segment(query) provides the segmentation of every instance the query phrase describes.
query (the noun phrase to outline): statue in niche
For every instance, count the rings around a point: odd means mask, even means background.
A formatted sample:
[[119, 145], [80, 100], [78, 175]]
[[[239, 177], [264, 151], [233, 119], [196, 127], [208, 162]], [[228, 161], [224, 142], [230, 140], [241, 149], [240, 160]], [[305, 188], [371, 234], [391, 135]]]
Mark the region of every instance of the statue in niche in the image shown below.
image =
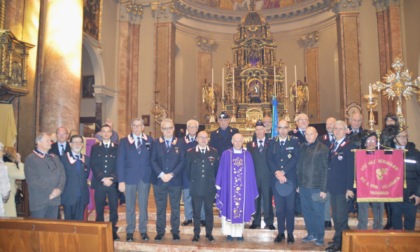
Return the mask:
[[206, 78], [202, 89], [202, 100], [205, 105], [206, 110], [212, 115], [217, 111], [217, 101], [220, 100], [220, 93], [221, 95], [220, 85], [216, 84], [207, 83], [207, 79]]
[[261, 103], [261, 87], [262, 85], [259, 79], [253, 79], [249, 81], [248, 88], [248, 95], [250, 99], [250, 103]]
[[295, 109], [297, 113], [307, 113], [307, 108], [309, 101], [309, 89], [307, 83], [303, 83], [299, 80], [298, 79], [297, 83], [293, 83], [290, 88], [290, 99], [295, 105]]

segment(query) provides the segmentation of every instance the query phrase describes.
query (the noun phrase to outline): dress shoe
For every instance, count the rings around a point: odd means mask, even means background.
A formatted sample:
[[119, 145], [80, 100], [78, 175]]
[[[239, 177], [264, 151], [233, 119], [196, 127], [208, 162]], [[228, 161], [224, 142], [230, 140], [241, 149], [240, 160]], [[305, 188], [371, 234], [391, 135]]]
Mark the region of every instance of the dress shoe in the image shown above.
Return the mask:
[[185, 226], [187, 226], [191, 224], [192, 224], [192, 220], [186, 220], [180, 225]]
[[193, 242], [198, 242], [200, 240], [200, 236], [198, 235], [194, 235], [192, 241]]
[[226, 239], [228, 240], [226, 241], [233, 241], [233, 237], [229, 235], [228, 235]]
[[133, 234], [134, 233], [127, 233], [126, 240], [128, 242], [133, 242], [134, 241]]
[[332, 226], [332, 225], [331, 221], [325, 221], [324, 223], [324, 227], [327, 228], [331, 228]]
[[255, 229], [259, 227], [258, 225], [253, 224], [248, 228], [251, 229]]
[[180, 240], [180, 238], [179, 234], [172, 234], [173, 238], [173, 240], [178, 241], [176, 240]]
[[328, 252], [334, 252], [341, 251], [341, 246], [338, 245], [334, 243], [333, 244], [328, 247], [327, 247], [325, 251]]
[[155, 241], [159, 241], [162, 240], [164, 235], [162, 234], [157, 234], [154, 239]]
[[244, 237], [242, 235], [241, 237], [237, 237], [237, 240], [242, 242], [243, 240], [244, 242]]
[[271, 224], [272, 225], [269, 225], [265, 226], [265, 229], [274, 230], [276, 230], [275, 226]]
[[214, 237], [210, 234], [206, 234], [206, 236], [207, 240], [211, 242], [215, 241]]
[[141, 233], [141, 236], [142, 240], [146, 241], [149, 240], [149, 235], [148, 237], [147, 233]]
[[201, 226], [204, 226], [202, 227], [206, 226], [206, 224], [205, 220], [201, 220], [200, 222]]
[[120, 239], [120, 238], [116, 232], [114, 232], [113, 235], [113, 240], [115, 241], [119, 241]]
[[274, 241], [276, 243], [280, 243], [284, 238], [285, 240], [285, 236], [282, 232], [282, 234], [278, 234], [276, 237]]
[[384, 225], [384, 230], [388, 230], [392, 229], [392, 226], [391, 222], [387, 222], [385, 226]]
[[287, 239], [287, 243], [294, 243], [295, 241], [293, 234], [288, 234]]

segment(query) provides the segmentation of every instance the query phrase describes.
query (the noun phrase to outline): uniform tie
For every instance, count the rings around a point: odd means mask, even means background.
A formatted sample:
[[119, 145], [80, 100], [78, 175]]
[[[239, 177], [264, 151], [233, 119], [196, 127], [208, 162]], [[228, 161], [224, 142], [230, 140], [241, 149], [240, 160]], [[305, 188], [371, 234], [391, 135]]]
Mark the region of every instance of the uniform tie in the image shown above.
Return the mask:
[[108, 149], [108, 144], [105, 144], [105, 148]]
[[64, 146], [62, 143], [60, 146], [61, 147], [60, 152], [60, 156], [64, 154], [65, 151]]
[[333, 143], [335, 142], [335, 138], [333, 134], [330, 134], [330, 142]]
[[77, 171], [80, 172], [81, 166], [80, 155], [76, 154], [75, 156], [76, 162]]
[[201, 153], [204, 154], [205, 154], [205, 149], [201, 149]]
[[338, 146], [338, 141], [335, 141], [334, 144], [334, 151], [336, 151]]
[[141, 144], [140, 137], [137, 137], [137, 151], [139, 155], [141, 152]]
[[263, 145], [263, 141], [261, 140], [259, 140], [259, 144], [258, 148], [260, 153], [263, 151], [264, 146]]
[[283, 146], [284, 146], [285, 142], [286, 141], [280, 141], [280, 145]]
[[166, 151], [169, 152], [170, 150], [170, 141], [168, 140], [164, 141], [166, 142]]

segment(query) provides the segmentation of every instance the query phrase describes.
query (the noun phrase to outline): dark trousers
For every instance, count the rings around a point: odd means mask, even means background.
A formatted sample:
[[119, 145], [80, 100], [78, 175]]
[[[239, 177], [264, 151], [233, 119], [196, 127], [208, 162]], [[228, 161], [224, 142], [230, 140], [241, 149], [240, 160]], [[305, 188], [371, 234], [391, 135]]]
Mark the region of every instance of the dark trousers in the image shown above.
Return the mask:
[[203, 205], [204, 207], [205, 214], [206, 230], [206, 234], [212, 234], [213, 225], [214, 221], [213, 212], [213, 203], [215, 198], [215, 194], [209, 194], [211, 195], [201, 196], [191, 195], [192, 199], [193, 214], [194, 226], [194, 233], [195, 235], [199, 235], [201, 230], [200, 226], [201, 218], [201, 211]]
[[[393, 229], [397, 230], [401, 230], [404, 228], [404, 230], [414, 230], [415, 228], [416, 216], [416, 211], [417, 211], [416, 207], [413, 203], [405, 202], [399, 202], [397, 203], [390, 203], [391, 211], [392, 225]], [[404, 227], [403, 225], [402, 217], [404, 214]]]
[[348, 222], [348, 207], [346, 197], [344, 192], [344, 194], [340, 194], [330, 193], [331, 199], [332, 218], [333, 218], [335, 233], [333, 239], [334, 243], [335, 243], [340, 246], [341, 246], [342, 242], [342, 234], [343, 230], [347, 230], [349, 229]]
[[94, 195], [96, 214], [96, 221], [100, 221], [103, 222], [104, 220], [104, 210], [106, 203], [106, 199], [108, 196], [108, 202], [110, 213], [109, 220], [112, 224], [113, 229], [113, 233], [117, 231], [116, 225], [118, 221], [118, 215], [117, 211], [118, 205], [118, 193], [115, 187], [111, 186], [106, 190], [95, 190]]
[[59, 206], [49, 206], [42, 209], [34, 211], [31, 210], [30, 212], [31, 214], [31, 218], [48, 219], [57, 219], [57, 214]]
[[63, 204], [64, 212], [64, 216], [65, 220], [76, 220], [83, 221], [84, 219], [84, 211], [87, 204], [81, 204], [81, 200], [78, 200], [75, 204], [71, 205], [67, 205]]
[[287, 233], [289, 234], [293, 234], [294, 228], [294, 219], [295, 195], [295, 189], [293, 189], [290, 195], [286, 196], [280, 196], [274, 188], [273, 191], [276, 208], [276, 214], [278, 225], [278, 232], [279, 234], [284, 233], [284, 232], [287, 226]]
[[[272, 197], [273, 195], [271, 187], [268, 183], [264, 184], [260, 183], [258, 186], [259, 197], [255, 199], [255, 205], [256, 211], [254, 215], [253, 216], [253, 220], [252, 224], [255, 225], [260, 226], [261, 224], [261, 218], [262, 208], [264, 212], [264, 221], [266, 225], [273, 225], [274, 213], [273, 215]], [[262, 200], [262, 205], [261, 203]]]
[[157, 209], [156, 232], [159, 234], [164, 234], [166, 226], [166, 217], [167, 199], [169, 195], [169, 199], [171, 208], [171, 217], [170, 221], [171, 225], [171, 234], [179, 234], [180, 216], [180, 208], [181, 190], [181, 186], [169, 186], [164, 184], [162, 185], [153, 185], [155, 201]]

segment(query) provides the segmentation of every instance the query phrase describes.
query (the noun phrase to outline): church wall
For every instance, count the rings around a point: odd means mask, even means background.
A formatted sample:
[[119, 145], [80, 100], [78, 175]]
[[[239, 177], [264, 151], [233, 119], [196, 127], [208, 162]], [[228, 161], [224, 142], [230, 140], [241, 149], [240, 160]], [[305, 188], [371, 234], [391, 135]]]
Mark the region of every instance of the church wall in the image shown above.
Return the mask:
[[[95, 110], [96, 106], [94, 98], [83, 98], [82, 96], [80, 106], [80, 117], [95, 117]], [[94, 69], [92, 65], [92, 62], [86, 49], [84, 45], [82, 48], [82, 81], [84, 76], [94, 75]]]

